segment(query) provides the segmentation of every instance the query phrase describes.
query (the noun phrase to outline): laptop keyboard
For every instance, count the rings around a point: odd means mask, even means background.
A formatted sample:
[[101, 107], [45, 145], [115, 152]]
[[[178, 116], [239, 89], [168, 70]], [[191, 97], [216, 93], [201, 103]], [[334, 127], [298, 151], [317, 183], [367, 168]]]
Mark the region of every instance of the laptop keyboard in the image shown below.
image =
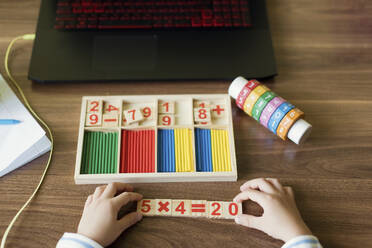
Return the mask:
[[146, 0], [57, 0], [56, 16], [54, 28], [59, 30], [88, 29], [152, 29], [187, 28], [196, 29], [211, 28], [215, 29], [220, 28], [245, 28], [251, 26], [249, 11], [248, 0]]

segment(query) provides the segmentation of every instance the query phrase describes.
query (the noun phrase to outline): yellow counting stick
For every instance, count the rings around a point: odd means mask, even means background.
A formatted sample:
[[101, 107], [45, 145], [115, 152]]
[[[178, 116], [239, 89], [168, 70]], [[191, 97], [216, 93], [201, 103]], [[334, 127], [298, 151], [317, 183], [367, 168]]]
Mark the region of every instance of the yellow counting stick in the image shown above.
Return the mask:
[[216, 130], [212, 129], [211, 132], [212, 153], [212, 157], [213, 171], [218, 172], [231, 171], [230, 150], [228, 136], [228, 132], [225, 130]]
[[183, 129], [175, 129], [175, 142], [176, 172], [189, 172], [194, 171], [193, 168], [193, 164], [192, 141], [191, 132], [192, 131], [187, 128]]

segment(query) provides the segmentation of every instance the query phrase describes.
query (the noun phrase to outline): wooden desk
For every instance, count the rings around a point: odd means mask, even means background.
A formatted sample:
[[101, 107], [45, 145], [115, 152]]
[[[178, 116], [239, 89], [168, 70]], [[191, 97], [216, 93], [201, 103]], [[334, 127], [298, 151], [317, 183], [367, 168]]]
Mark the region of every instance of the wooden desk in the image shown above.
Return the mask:
[[[279, 74], [275, 79], [264, 81], [273, 90], [305, 111], [307, 120], [314, 126], [312, 135], [304, 145], [298, 146], [290, 142], [283, 142], [235, 107], [233, 113], [239, 180], [234, 183], [181, 183], [135, 185], [136, 190], [149, 198], [173, 198], [230, 200], [238, 193], [240, 185], [247, 180], [258, 177], [278, 177], [283, 183], [294, 186], [298, 205], [306, 222], [325, 247], [366, 247], [372, 243], [372, 39], [371, 31], [372, 19], [372, 2], [359, 0], [351, 1], [324, 0], [320, 1], [298, 0], [275, 1], [268, 0], [268, 8]], [[109, 95], [146, 94], [151, 86], [151, 94], [204, 93], [226, 93], [230, 81], [198, 82], [109, 83], [105, 84], [64, 84], [50, 85], [32, 84], [26, 79], [32, 44], [28, 41], [20, 41], [13, 51], [10, 67], [36, 110], [52, 127], [55, 138], [55, 154], [47, 177], [36, 198], [18, 220], [8, 239], [7, 247], [55, 247], [56, 242], [65, 231], [75, 232], [85, 200], [95, 187], [74, 185], [73, 176], [81, 99], [82, 95]], [[147, 218], [123, 234], [112, 247], [184, 247], [278, 247], [283, 244], [258, 231], [248, 229], [226, 221], [199, 219], [160, 218]], [[29, 196], [37, 184], [47, 159], [46, 155], [0, 179], [0, 233], [2, 234], [16, 212]], [[14, 1], [4, 0], [0, 4], [0, 43], [1, 73], [4, 73], [2, 60], [9, 41], [15, 36], [34, 32], [38, 13], [39, 0]], [[247, 211], [258, 211], [252, 205]]]

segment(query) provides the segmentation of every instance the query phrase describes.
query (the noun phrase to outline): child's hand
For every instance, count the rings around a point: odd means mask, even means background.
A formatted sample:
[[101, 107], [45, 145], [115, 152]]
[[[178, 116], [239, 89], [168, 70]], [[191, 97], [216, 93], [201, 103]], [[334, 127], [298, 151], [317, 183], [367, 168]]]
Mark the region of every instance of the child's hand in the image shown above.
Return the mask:
[[263, 179], [262, 178], [248, 181], [240, 187], [242, 192], [235, 197], [234, 201], [239, 203], [245, 200], [251, 200], [257, 203], [262, 207], [264, 211], [263, 215], [259, 217], [243, 214], [236, 217], [235, 221], [239, 224], [260, 230], [275, 238], [280, 239], [286, 242], [292, 238], [301, 235], [311, 235], [311, 232], [303, 221], [295, 203], [293, 191], [291, 187], [283, 187], [277, 179]]
[[78, 227], [78, 233], [87, 237], [97, 242], [105, 247], [110, 244], [125, 230], [142, 219], [142, 214], [135, 212], [130, 213], [118, 220], [118, 213], [122, 206], [126, 205], [129, 201], [138, 201], [142, 199], [142, 195], [132, 192], [134, 188], [130, 185], [122, 183], [112, 183], [106, 186], [97, 187], [93, 195], [91, 195], [87, 198], [84, 209], [83, 214]]

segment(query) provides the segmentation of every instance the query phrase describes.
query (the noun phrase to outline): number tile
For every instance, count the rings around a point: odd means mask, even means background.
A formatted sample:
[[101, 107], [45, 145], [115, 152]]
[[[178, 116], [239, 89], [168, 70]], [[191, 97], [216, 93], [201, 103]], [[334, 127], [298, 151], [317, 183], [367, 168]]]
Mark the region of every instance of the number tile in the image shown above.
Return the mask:
[[130, 125], [131, 123], [138, 122], [144, 119], [144, 117], [140, 109], [138, 108], [132, 108], [134, 109], [130, 109], [123, 111], [126, 121], [127, 119], [127, 124]]
[[120, 102], [116, 101], [104, 101], [103, 106], [103, 113], [106, 114], [119, 114], [120, 112]]
[[223, 218], [228, 219], [234, 219], [237, 215], [242, 214], [242, 203], [228, 202], [223, 202], [224, 206], [223, 207]]
[[154, 113], [154, 109], [152, 107], [148, 106], [145, 107], [141, 109], [143, 116], [145, 120], [152, 120], [153, 118]]
[[211, 121], [211, 117], [210, 108], [194, 108], [194, 121], [197, 122], [209, 122]]
[[158, 112], [161, 114], [174, 114], [175, 112], [175, 102], [173, 101], [159, 101]]
[[145, 216], [154, 216], [156, 211], [155, 212], [156, 203], [156, 199], [142, 199], [142, 200], [137, 202], [137, 211]]
[[166, 126], [171, 126], [175, 125], [175, 116], [173, 114], [169, 114], [163, 115], [165, 114], [160, 114], [159, 116], [158, 123], [159, 125]]
[[87, 103], [87, 108], [86, 112], [89, 113], [97, 113], [102, 114], [103, 102], [102, 100], [94, 99], [92, 100], [88, 100]]
[[224, 218], [224, 202], [220, 201], [208, 201], [208, 218]]
[[102, 124], [102, 114], [96, 113], [92, 112], [94, 113], [87, 113], [86, 117], [85, 126], [101, 126]]
[[190, 217], [191, 215], [191, 201], [189, 200], [172, 200], [172, 216], [179, 217]]

